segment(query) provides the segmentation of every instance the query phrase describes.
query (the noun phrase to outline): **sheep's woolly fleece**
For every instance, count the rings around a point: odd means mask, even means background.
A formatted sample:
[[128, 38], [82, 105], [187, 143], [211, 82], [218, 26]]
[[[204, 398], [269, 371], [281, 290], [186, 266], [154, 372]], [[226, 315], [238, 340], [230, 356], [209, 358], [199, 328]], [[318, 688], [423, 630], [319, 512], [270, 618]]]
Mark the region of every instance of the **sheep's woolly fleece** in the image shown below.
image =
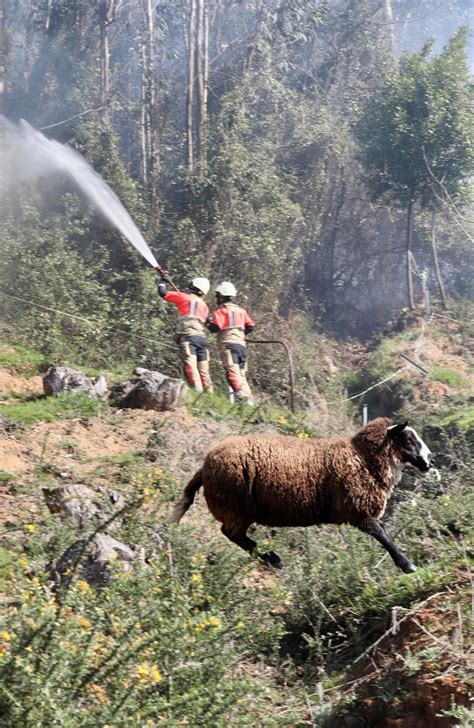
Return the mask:
[[387, 430], [391, 420], [377, 417], [351, 439], [339, 437], [319, 440], [301, 440], [295, 437], [272, 435], [235, 436], [228, 438], [209, 451], [201, 471], [194, 477], [202, 481], [205, 496], [210, 512], [232, 532], [241, 531], [254, 522], [271, 526], [303, 526], [318, 523], [350, 523], [356, 526], [368, 517], [381, 518], [393, 483], [393, 471], [398, 459], [394, 447], [387, 439]]

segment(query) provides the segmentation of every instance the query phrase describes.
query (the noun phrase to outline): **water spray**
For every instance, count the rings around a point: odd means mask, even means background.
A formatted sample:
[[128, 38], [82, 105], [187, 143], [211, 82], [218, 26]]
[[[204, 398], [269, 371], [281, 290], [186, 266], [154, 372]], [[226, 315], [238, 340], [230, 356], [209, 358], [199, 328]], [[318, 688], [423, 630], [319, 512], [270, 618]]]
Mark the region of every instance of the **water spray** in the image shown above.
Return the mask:
[[0, 168], [0, 193], [19, 183], [36, 183], [46, 176], [58, 173], [65, 173], [72, 179], [94, 207], [113, 225], [117, 228], [142, 256], [174, 289], [178, 290], [165, 270], [161, 268], [151, 250], [129, 214], [110, 187], [81, 155], [71, 148], [54, 140], [49, 139], [23, 119], [18, 126], [0, 115], [0, 137], [2, 161]]

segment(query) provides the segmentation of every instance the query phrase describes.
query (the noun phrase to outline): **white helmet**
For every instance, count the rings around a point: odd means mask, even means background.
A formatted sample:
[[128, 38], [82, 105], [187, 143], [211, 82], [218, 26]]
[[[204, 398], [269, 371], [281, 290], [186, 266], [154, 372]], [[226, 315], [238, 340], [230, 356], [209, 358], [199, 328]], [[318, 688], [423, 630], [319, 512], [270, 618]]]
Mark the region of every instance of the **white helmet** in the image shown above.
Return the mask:
[[209, 292], [210, 288], [210, 283], [208, 279], [203, 277], [196, 277], [191, 281], [191, 285], [200, 291], [205, 295]]
[[235, 287], [231, 282], [225, 281], [218, 285], [215, 291], [223, 296], [234, 297], [238, 294]]

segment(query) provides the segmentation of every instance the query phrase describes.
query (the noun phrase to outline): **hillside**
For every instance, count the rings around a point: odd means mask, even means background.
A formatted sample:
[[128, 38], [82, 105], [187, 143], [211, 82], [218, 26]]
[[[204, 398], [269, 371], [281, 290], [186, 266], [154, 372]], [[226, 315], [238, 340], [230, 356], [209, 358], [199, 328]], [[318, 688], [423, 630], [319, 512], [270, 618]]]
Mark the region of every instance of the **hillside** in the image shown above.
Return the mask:
[[[430, 369], [428, 377], [411, 368], [369, 393], [369, 410], [374, 417], [380, 408], [407, 413], [418, 429], [432, 435], [441, 463], [441, 479], [405, 476], [395, 495], [386, 518], [387, 526], [420, 569], [413, 575], [400, 575], [378, 545], [350, 527], [266, 530], [266, 544], [276, 543], [286, 568], [281, 572], [270, 571], [226, 542], [200, 496], [178, 529], [159, 525], [210, 445], [229, 433], [272, 429], [302, 437], [353, 428], [351, 413], [358, 419], [359, 401], [320, 406], [327, 416], [323, 427], [314, 412], [292, 414], [266, 400], [252, 413], [229, 405], [221, 396], [190, 398], [185, 409], [165, 413], [115, 409], [74, 394], [50, 400], [41, 396], [41, 373], [48, 363], [41, 354], [12, 342], [0, 345], [0, 488], [0, 581], [6, 617], [0, 635], [3, 680], [0, 707], [4, 726], [194, 725], [343, 726], [470, 726], [470, 651], [472, 647], [472, 451], [472, 368], [468, 368], [468, 325], [455, 319], [425, 326], [418, 320], [368, 347], [331, 344], [338, 365], [328, 366], [327, 399], [345, 375], [351, 396], [397, 371], [402, 351]], [[92, 488], [100, 500], [108, 487], [124, 498], [123, 520], [114, 527], [113, 537], [142, 551], [145, 561], [135, 572], [124, 571], [118, 563], [107, 586], [97, 591], [90, 589], [75, 567], [58, 601], [51, 592], [44, 566], [78, 538], [74, 525], [48, 512], [40, 489], [79, 482]], [[110, 371], [110, 381], [124, 375]]]

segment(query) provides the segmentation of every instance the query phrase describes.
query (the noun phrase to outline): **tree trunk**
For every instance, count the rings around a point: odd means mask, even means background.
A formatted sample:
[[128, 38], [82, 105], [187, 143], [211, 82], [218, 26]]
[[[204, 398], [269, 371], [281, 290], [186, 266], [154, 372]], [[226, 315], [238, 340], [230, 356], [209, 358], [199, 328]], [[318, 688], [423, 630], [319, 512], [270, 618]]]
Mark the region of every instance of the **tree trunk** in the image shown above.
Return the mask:
[[142, 38], [140, 51], [141, 59], [141, 92], [140, 115], [140, 148], [141, 152], [140, 167], [140, 172], [143, 185], [146, 190], [148, 185], [148, 137], [146, 105], [147, 92], [146, 81], [146, 76], [145, 67], [146, 69], [145, 44], [144, 39]]
[[154, 41], [153, 8], [151, 0], [142, 0], [143, 26], [144, 31], [143, 46], [143, 66], [142, 73], [144, 77], [143, 82], [144, 99], [143, 100], [145, 117], [144, 122], [145, 145], [147, 177], [147, 187], [149, 195], [153, 229], [157, 232], [159, 225], [159, 153], [157, 99]]
[[387, 24], [387, 35], [389, 50], [394, 54], [396, 50], [396, 42], [393, 9], [392, 4], [392, 0], [384, 0], [384, 6], [385, 16]]
[[108, 124], [110, 120], [109, 115], [109, 94], [110, 90], [109, 83], [109, 49], [108, 26], [106, 22], [101, 22], [100, 28], [101, 50], [101, 118], [103, 123]]
[[195, 72], [194, 73], [195, 63], [196, 19], [196, 0], [190, 0], [189, 31], [188, 54], [188, 72], [186, 102], [186, 159], [188, 170], [192, 175], [194, 168], [193, 133], [194, 129], [193, 118], [194, 86]]
[[46, 6], [45, 19], [44, 28], [45, 32], [48, 32], [50, 27], [51, 16], [53, 0], [47, 0]]
[[116, 4], [116, 0], [102, 0], [99, 9], [100, 41], [100, 69], [101, 91], [100, 101], [101, 103], [101, 119], [103, 123], [108, 125], [110, 121], [110, 56], [109, 27], [115, 18]]
[[447, 299], [442, 278], [438, 257], [436, 239], [436, 212], [437, 211], [433, 210], [432, 215], [431, 234], [431, 238], [433, 257], [435, 269], [436, 278], [442, 303], [443, 308], [446, 309], [447, 307]]
[[201, 178], [205, 175], [207, 167], [207, 87], [208, 65], [208, 40], [209, 36], [208, 27], [208, 11], [207, 0], [198, 0], [196, 51], [196, 67], [198, 98], [198, 122], [197, 126], [198, 142], [198, 149], [199, 169]]
[[7, 92], [7, 69], [8, 47], [6, 13], [6, 0], [0, 0], [0, 97]]
[[411, 251], [413, 228], [413, 207], [414, 205], [413, 200], [410, 200], [407, 211], [406, 247], [406, 262], [407, 284], [408, 304], [411, 310], [415, 308], [413, 287], [412, 268], [412, 255]]

